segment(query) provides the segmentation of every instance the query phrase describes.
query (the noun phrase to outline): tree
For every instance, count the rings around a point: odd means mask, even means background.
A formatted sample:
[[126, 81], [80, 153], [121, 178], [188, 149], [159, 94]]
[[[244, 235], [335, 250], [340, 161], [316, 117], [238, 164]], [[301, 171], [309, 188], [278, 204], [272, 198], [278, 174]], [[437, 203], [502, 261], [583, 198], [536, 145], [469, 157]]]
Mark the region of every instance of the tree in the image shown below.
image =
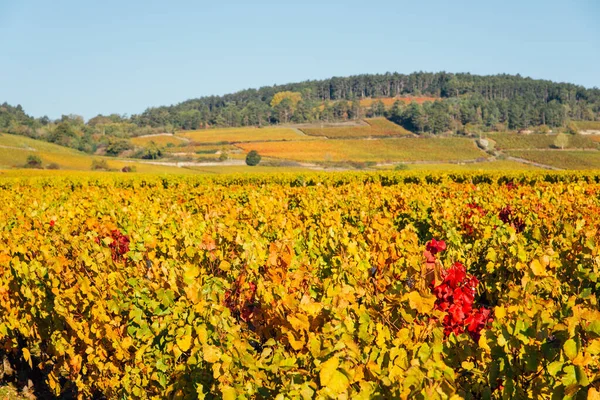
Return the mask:
[[274, 95], [270, 103], [271, 107], [275, 108], [279, 104], [285, 99], [289, 99], [292, 109], [296, 109], [295, 108], [298, 102], [302, 100], [302, 96], [300, 92], [282, 91], [284, 92], [279, 92]]
[[123, 152], [132, 149], [132, 147], [131, 143], [125, 140], [118, 140], [110, 139], [109, 142], [108, 146], [106, 148], [106, 154], [110, 156], [117, 156]]
[[281, 102], [277, 103], [274, 108], [275, 114], [276, 112], [276, 117], [279, 122], [288, 123], [294, 111], [293, 103], [290, 99], [284, 98]]
[[25, 168], [35, 168], [37, 169], [42, 168], [42, 162], [41, 158], [37, 155], [32, 154], [27, 157], [27, 162], [26, 160]]
[[152, 160], [156, 159], [161, 158], [163, 154], [162, 149], [157, 146], [154, 142], [149, 142], [151, 143], [136, 154], [137, 158], [147, 159], [152, 159]]
[[255, 166], [259, 164], [261, 160], [261, 157], [256, 150], [252, 150], [247, 154], [246, 159], [246, 164], [249, 166]]
[[562, 133], [558, 133], [555, 139], [554, 144], [555, 147], [563, 149], [569, 144], [569, 138], [566, 134]]
[[379, 116], [383, 116], [385, 112], [385, 107], [384, 103], [380, 100], [375, 101], [372, 106], [372, 111], [373, 115], [377, 117]]

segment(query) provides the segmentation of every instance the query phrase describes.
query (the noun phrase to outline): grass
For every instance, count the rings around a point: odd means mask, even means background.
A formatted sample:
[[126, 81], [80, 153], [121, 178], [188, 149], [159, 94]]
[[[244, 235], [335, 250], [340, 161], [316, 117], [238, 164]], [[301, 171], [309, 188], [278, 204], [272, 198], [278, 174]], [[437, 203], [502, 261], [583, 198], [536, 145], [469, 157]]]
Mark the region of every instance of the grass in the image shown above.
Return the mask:
[[66, 154], [86, 154], [76, 150], [51, 143], [29, 138], [24, 136], [0, 133], [0, 148], [16, 148], [25, 150], [32, 149], [39, 151]]
[[260, 128], [252, 127], [246, 127], [242, 128], [212, 129], [190, 131], [183, 131], [176, 134], [179, 136], [187, 138], [194, 142], [201, 144], [231, 143], [261, 141], [308, 140], [313, 139], [300, 134], [291, 128], [273, 127]]
[[572, 169], [576, 170], [583, 169], [600, 169], [600, 152], [596, 151], [567, 151], [556, 150], [552, 151], [515, 151], [509, 152], [509, 155], [525, 159], [531, 161], [564, 169]]
[[178, 146], [187, 143], [187, 141], [179, 137], [167, 134], [162, 135], [154, 136], [137, 137], [130, 139], [131, 143], [137, 146], [143, 147], [148, 145], [153, 142], [158, 146], [166, 146], [169, 144], [173, 144], [174, 146]]
[[486, 156], [486, 154], [478, 149], [471, 140], [463, 138], [398, 138], [396, 139], [349, 140], [316, 140], [308, 142], [264, 142], [239, 144], [238, 146], [246, 151], [255, 150], [263, 156], [299, 161], [322, 162], [357, 161], [373, 161], [377, 162], [394, 161], [459, 161], [470, 160]]
[[180, 174], [193, 173], [192, 171], [170, 166], [166, 166], [149, 164], [137, 160], [117, 159], [117, 158], [94, 156], [68, 148], [49, 143], [15, 135], [5, 134], [0, 134], [0, 169], [4, 169], [21, 168], [25, 163], [29, 155], [36, 155], [41, 158], [43, 167], [47, 167], [49, 164], [54, 163], [58, 165], [60, 169], [72, 170], [89, 171], [93, 160], [106, 160], [110, 168], [119, 170], [126, 166], [135, 166], [137, 171], [141, 173], [178, 173]]
[[[491, 133], [486, 135], [490, 139], [497, 143], [496, 144], [495, 148], [500, 150], [523, 149], [549, 149], [554, 148], [554, 143], [556, 139], [556, 135], [550, 134], [532, 134], [528, 135], [508, 133]], [[598, 148], [598, 144], [588, 137], [583, 135], [568, 135], [569, 140], [567, 148], [575, 148], [594, 149]]]
[[600, 121], [572, 121], [579, 130], [595, 130], [600, 131]]
[[368, 125], [354, 126], [344, 126], [317, 128], [302, 128], [302, 131], [308, 135], [324, 137], [335, 139], [342, 138], [387, 137], [410, 135], [412, 133], [400, 126], [384, 118], [372, 118], [370, 119], [365, 119]]

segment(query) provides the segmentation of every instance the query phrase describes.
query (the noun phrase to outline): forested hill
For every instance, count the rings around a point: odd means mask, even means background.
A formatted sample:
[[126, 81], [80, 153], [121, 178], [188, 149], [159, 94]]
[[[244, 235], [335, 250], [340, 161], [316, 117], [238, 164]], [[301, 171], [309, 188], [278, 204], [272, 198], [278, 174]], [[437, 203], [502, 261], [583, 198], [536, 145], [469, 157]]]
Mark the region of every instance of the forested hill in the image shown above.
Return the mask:
[[[526, 78], [512, 75], [479, 76], [466, 73], [457, 74], [416, 72], [408, 75], [393, 73], [374, 75], [370, 74], [295, 83], [246, 90], [222, 96], [211, 96], [185, 101], [175, 106], [150, 108], [131, 119], [138, 125], [160, 126], [169, 124], [188, 129], [211, 125], [235, 126], [242, 125], [258, 125], [283, 122], [309, 122], [313, 120], [335, 120], [361, 113], [357, 99], [406, 96], [426, 96], [443, 99], [436, 114], [444, 114], [459, 119], [464, 123], [480, 123], [492, 128], [495, 124], [504, 123], [509, 130], [544, 124], [552, 126], [563, 125], [567, 119], [588, 120], [599, 119], [600, 105], [600, 88], [589, 89], [578, 85]], [[278, 109], [272, 106], [274, 95], [283, 92], [299, 93], [298, 97], [277, 103]]]
[[77, 115], [63, 115], [59, 120], [53, 121], [46, 117], [34, 118], [26, 114], [21, 106], [12, 106], [6, 103], [0, 105], [0, 131], [23, 135], [90, 152], [95, 151], [100, 144], [108, 146], [116, 140], [147, 134], [216, 127], [258, 126], [293, 123], [331, 122], [361, 119], [365, 117], [384, 116], [415, 133], [472, 133], [478, 131], [494, 131], [517, 130], [536, 126], [565, 127], [573, 120], [600, 121], [600, 89], [510, 75], [481, 76], [468, 74], [434, 73], [417, 72], [407, 75], [395, 73], [334, 78], [243, 90], [232, 94], [204, 97], [185, 101], [177, 105], [149, 108], [141, 114], [128, 117], [115, 114], [107, 116], [99, 115], [87, 121]]

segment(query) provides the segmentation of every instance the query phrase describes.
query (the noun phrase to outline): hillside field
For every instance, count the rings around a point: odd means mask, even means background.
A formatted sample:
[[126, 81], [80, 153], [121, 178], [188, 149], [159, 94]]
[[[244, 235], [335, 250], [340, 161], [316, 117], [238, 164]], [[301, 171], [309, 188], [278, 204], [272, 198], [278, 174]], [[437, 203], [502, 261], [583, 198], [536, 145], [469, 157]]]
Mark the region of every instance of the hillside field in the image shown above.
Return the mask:
[[108, 164], [109, 168], [119, 170], [126, 166], [135, 166], [137, 172], [146, 173], [172, 173], [185, 174], [191, 172], [180, 168], [145, 163], [139, 160], [130, 160], [107, 157], [94, 156], [68, 148], [49, 143], [20, 136], [8, 134], [0, 134], [0, 169], [22, 168], [26, 162], [28, 156], [35, 155], [40, 157], [44, 168], [53, 163], [57, 165], [59, 169], [70, 170], [89, 171], [94, 160], [98, 161], [105, 160]]
[[146, 146], [152, 143], [156, 144], [158, 146], [169, 146], [167, 145], [177, 146], [184, 145], [188, 143], [188, 141], [176, 136], [169, 134], [163, 134], [159, 135], [155, 135], [135, 137], [130, 139], [131, 143], [137, 146]]
[[401, 126], [394, 123], [384, 118], [365, 118], [366, 125], [352, 126], [326, 127], [322, 127], [301, 128], [302, 131], [308, 135], [313, 136], [326, 137], [331, 139], [346, 138], [389, 137], [411, 135], [412, 133]]
[[521, 158], [543, 164], [563, 169], [576, 170], [581, 170], [600, 169], [600, 151], [564, 151], [556, 150], [554, 151], [514, 151], [508, 152], [509, 155]]
[[345, 140], [315, 140], [308, 142], [262, 142], [237, 144], [245, 151], [256, 150], [263, 156], [300, 161], [322, 162], [327, 161], [371, 161], [375, 162], [398, 161], [454, 161], [471, 160], [487, 156], [484, 152], [480, 151], [471, 140], [460, 138], [400, 138], [402, 139]]
[[[557, 135], [553, 134], [531, 134], [527, 135], [514, 133], [489, 133], [484, 135], [495, 142], [495, 148], [503, 150], [520, 149], [520, 150], [533, 149], [549, 149], [556, 148], [555, 143]], [[566, 148], [598, 149], [598, 144], [589, 136], [581, 135], [567, 135], [568, 140]]]
[[229, 143], [263, 141], [310, 140], [311, 138], [301, 134], [291, 128], [273, 127], [258, 128], [252, 127], [245, 127], [243, 128], [211, 129], [192, 131], [180, 131], [177, 135], [188, 139], [193, 142], [201, 144]]

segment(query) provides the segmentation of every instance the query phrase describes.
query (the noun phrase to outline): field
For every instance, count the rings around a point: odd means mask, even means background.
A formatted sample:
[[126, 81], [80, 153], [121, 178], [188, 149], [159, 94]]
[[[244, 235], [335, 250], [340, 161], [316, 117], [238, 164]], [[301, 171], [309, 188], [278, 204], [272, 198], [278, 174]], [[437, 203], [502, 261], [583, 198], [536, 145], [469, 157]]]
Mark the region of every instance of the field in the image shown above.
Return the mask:
[[147, 146], [151, 143], [155, 144], [162, 147], [167, 145], [178, 146], [187, 144], [188, 141], [176, 136], [168, 134], [158, 135], [135, 137], [130, 139], [131, 143], [137, 146]]
[[579, 130], [583, 131], [587, 130], [600, 131], [600, 121], [572, 121]]
[[[530, 165], [508, 160], [497, 160], [486, 162], [453, 164], [445, 163], [424, 163], [406, 164], [406, 169], [410, 171], [423, 171], [432, 172], [434, 171], [450, 173], [454, 172], [477, 171], [511, 171], [534, 170], [539, 169]], [[394, 170], [395, 164], [390, 166], [384, 166], [380, 169]]]
[[433, 97], [417, 97], [412, 96], [408, 97], [404, 97], [384, 98], [368, 98], [359, 100], [362, 107], [370, 107], [379, 100], [383, 103], [386, 108], [392, 107], [396, 101], [400, 101], [401, 103], [408, 104], [412, 102], [415, 102], [419, 104], [422, 104], [426, 102], [433, 102], [440, 99]]
[[94, 156], [71, 149], [53, 144], [21, 136], [6, 134], [0, 134], [0, 169], [21, 168], [26, 162], [28, 156], [35, 155], [41, 157], [44, 169], [50, 164], [54, 163], [58, 165], [59, 169], [89, 171], [94, 160], [98, 161], [105, 160], [110, 168], [119, 170], [126, 166], [135, 166], [137, 172], [148, 173], [172, 173], [185, 174], [191, 172], [179, 168], [166, 166], [153, 165], [138, 161]]
[[228, 143], [264, 141], [308, 140], [312, 139], [290, 128], [272, 127], [261, 128], [247, 127], [242, 128], [211, 129], [192, 131], [180, 131], [177, 135], [188, 139], [195, 143], [204, 144]]
[[365, 119], [366, 125], [354, 126], [324, 127], [301, 128], [302, 131], [308, 135], [313, 136], [326, 137], [331, 139], [348, 138], [382, 137], [411, 135], [412, 133], [400, 126], [384, 118], [372, 118], [370, 119]]
[[[490, 133], [485, 136], [496, 143], [495, 148], [503, 150], [520, 149], [548, 149], [555, 148], [554, 143], [556, 139], [556, 135], [540, 134], [532, 134], [528, 135], [508, 133]], [[598, 149], [598, 144], [588, 136], [580, 135], [568, 135], [568, 145], [564, 148], [575, 148]]]
[[398, 139], [346, 140], [316, 140], [301, 143], [295, 142], [270, 142], [245, 143], [237, 145], [245, 151], [256, 150], [264, 156], [300, 161], [311, 161], [315, 162], [332, 161], [372, 161], [376, 162], [397, 161], [459, 161], [476, 159], [482, 157], [486, 157], [485, 153], [477, 149], [471, 140], [460, 138], [402, 138]]
[[508, 153], [509, 155], [544, 164], [563, 169], [579, 170], [600, 169], [600, 152], [596, 151], [562, 151], [556, 150], [554, 151], [512, 151]]
[[[52, 393], [69, 398], [317, 398], [380, 399], [513, 398], [597, 398], [600, 381], [600, 325], [598, 269], [600, 210], [600, 175], [577, 173], [384, 173], [233, 175], [213, 177], [171, 177], [112, 175], [0, 178], [2, 213], [0, 220], [0, 346], [2, 382], [9, 384], [24, 375], [32, 378], [34, 394]], [[1, 388], [2, 395], [15, 395], [9, 388]]]

